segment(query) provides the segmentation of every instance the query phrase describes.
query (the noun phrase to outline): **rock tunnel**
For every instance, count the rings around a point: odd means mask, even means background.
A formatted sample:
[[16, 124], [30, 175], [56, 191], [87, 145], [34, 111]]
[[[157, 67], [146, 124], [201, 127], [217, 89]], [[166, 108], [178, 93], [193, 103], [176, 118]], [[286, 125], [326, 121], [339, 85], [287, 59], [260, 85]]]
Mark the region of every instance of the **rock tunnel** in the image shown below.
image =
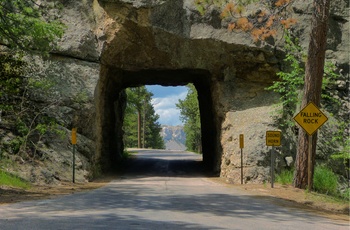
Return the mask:
[[131, 87], [146, 85], [178, 86], [193, 83], [198, 91], [198, 98], [201, 117], [203, 156], [203, 162], [205, 167], [210, 170], [215, 171], [215, 167], [220, 159], [216, 153], [218, 152], [217, 145], [218, 141], [216, 132], [218, 124], [215, 124], [215, 114], [211, 92], [211, 85], [210, 74], [208, 71], [195, 69], [181, 69], [171, 70], [151, 69], [135, 71], [130, 71], [105, 67], [104, 75], [105, 81], [100, 80], [100, 86], [103, 90], [99, 96], [100, 100], [99, 120], [101, 127], [101, 139], [98, 141], [101, 154], [101, 163], [105, 169], [110, 169], [117, 168], [121, 154], [124, 148], [123, 143], [123, 134], [122, 125], [124, 109], [126, 99], [124, 89]]
[[[193, 83], [197, 89], [201, 117], [203, 160], [208, 169], [225, 177], [234, 177], [238, 169], [235, 142], [237, 134], [246, 130], [250, 132], [251, 137], [256, 143], [251, 144], [251, 151], [260, 154], [249, 161], [249, 167], [255, 168], [252, 177], [265, 173], [267, 167], [259, 163], [263, 157], [260, 142], [265, 128], [271, 124], [269, 109], [260, 108], [270, 106], [276, 102], [276, 97], [264, 89], [276, 79], [276, 72], [279, 68], [279, 62], [276, 50], [263, 47], [258, 47], [249, 39], [243, 35], [228, 34], [226, 30], [215, 30], [212, 25], [196, 21], [192, 11], [188, 9], [188, 1], [167, 1], [151, 4], [139, 1], [134, 2], [99, 0], [103, 11], [103, 46], [100, 57], [100, 70], [99, 79], [95, 90], [96, 124], [95, 134], [96, 140], [96, 152], [94, 161], [104, 170], [115, 168], [123, 149], [123, 132], [121, 127], [123, 119], [123, 110], [126, 101], [124, 88], [146, 85], [178, 86]], [[258, 133], [250, 131], [261, 125], [259, 138], [254, 137]], [[262, 173], [256, 169], [257, 163], [261, 169]], [[245, 122], [251, 117], [249, 124]]]

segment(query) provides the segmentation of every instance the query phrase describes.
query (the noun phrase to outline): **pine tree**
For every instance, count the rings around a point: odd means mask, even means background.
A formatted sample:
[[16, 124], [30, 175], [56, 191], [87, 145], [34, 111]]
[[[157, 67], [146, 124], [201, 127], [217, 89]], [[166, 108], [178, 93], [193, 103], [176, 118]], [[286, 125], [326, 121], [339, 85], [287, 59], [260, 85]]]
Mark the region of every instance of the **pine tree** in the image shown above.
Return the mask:
[[146, 86], [141, 86], [143, 87], [129, 88], [126, 90], [127, 96], [127, 106], [125, 112], [125, 117], [123, 126], [124, 132], [124, 143], [126, 147], [152, 148], [157, 149], [161, 149], [165, 148], [164, 143], [160, 135], [161, 127], [157, 121], [159, 117], [155, 112], [153, 107], [151, 103], [151, 99], [153, 95], [151, 92], [147, 91]]
[[[310, 38], [308, 53], [305, 71], [305, 82], [302, 101], [302, 108], [306, 106], [309, 102], [313, 102], [318, 106], [320, 106], [322, 86], [322, 81], [324, 73], [325, 55], [327, 40], [328, 22], [330, 6], [330, 0], [314, 0], [313, 7], [314, 7], [312, 19]], [[312, 185], [315, 162], [317, 137], [316, 133], [312, 141], [311, 169], [308, 170], [308, 154], [309, 138], [304, 130], [300, 130], [298, 140], [296, 163], [296, 171], [293, 183], [294, 187], [301, 188], [306, 188], [308, 184], [310, 185], [309, 189], [312, 189]], [[309, 183], [308, 182], [308, 171], [311, 172]]]

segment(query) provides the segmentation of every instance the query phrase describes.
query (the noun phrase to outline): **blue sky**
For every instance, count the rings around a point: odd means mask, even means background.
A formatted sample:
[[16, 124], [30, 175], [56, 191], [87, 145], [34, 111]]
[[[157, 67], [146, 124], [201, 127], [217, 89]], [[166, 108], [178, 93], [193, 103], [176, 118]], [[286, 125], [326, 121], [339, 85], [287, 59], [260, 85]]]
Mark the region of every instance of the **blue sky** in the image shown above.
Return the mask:
[[160, 116], [159, 120], [158, 120], [160, 124], [165, 125], [172, 125], [170, 126], [183, 125], [179, 118], [180, 112], [176, 107], [176, 103], [178, 103], [178, 100], [181, 99], [183, 100], [186, 96], [188, 91], [186, 86], [168, 87], [161, 86], [157, 85], [147, 85], [146, 87], [149, 91], [153, 93], [154, 95], [152, 99], [152, 103], [154, 107], [156, 113]]

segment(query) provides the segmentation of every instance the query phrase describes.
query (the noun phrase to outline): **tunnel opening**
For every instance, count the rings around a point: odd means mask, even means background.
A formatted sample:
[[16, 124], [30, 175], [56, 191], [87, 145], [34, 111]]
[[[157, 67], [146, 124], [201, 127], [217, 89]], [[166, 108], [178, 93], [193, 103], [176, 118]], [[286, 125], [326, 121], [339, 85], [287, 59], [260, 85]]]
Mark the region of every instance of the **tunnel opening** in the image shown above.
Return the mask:
[[136, 87], [147, 85], [176, 86], [184, 86], [190, 83], [194, 85], [197, 91], [201, 122], [202, 155], [203, 167], [215, 174], [219, 173], [219, 168], [221, 156], [218, 149], [218, 139], [216, 127], [217, 127], [213, 102], [212, 97], [212, 90], [211, 73], [205, 70], [191, 69], [162, 70], [158, 69], [151, 69], [134, 71], [113, 68], [105, 66], [101, 68], [101, 73], [100, 78], [96, 92], [97, 126], [96, 132], [97, 146], [96, 163], [100, 166], [100, 170], [104, 172], [117, 170], [121, 165], [121, 157], [124, 150], [122, 125], [124, 118], [126, 102], [125, 88]]

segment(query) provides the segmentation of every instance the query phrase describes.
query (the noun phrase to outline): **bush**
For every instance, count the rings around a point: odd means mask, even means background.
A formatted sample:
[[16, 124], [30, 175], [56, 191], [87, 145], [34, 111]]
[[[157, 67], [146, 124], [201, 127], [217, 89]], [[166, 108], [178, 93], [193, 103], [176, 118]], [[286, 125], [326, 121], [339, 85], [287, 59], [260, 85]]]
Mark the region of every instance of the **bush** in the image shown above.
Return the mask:
[[283, 185], [292, 184], [293, 178], [293, 174], [294, 174], [293, 170], [283, 170], [281, 173], [276, 176], [276, 182], [281, 183]]
[[324, 166], [316, 166], [314, 174], [314, 190], [321, 193], [332, 195], [336, 195], [337, 191], [337, 176], [328, 168]]

